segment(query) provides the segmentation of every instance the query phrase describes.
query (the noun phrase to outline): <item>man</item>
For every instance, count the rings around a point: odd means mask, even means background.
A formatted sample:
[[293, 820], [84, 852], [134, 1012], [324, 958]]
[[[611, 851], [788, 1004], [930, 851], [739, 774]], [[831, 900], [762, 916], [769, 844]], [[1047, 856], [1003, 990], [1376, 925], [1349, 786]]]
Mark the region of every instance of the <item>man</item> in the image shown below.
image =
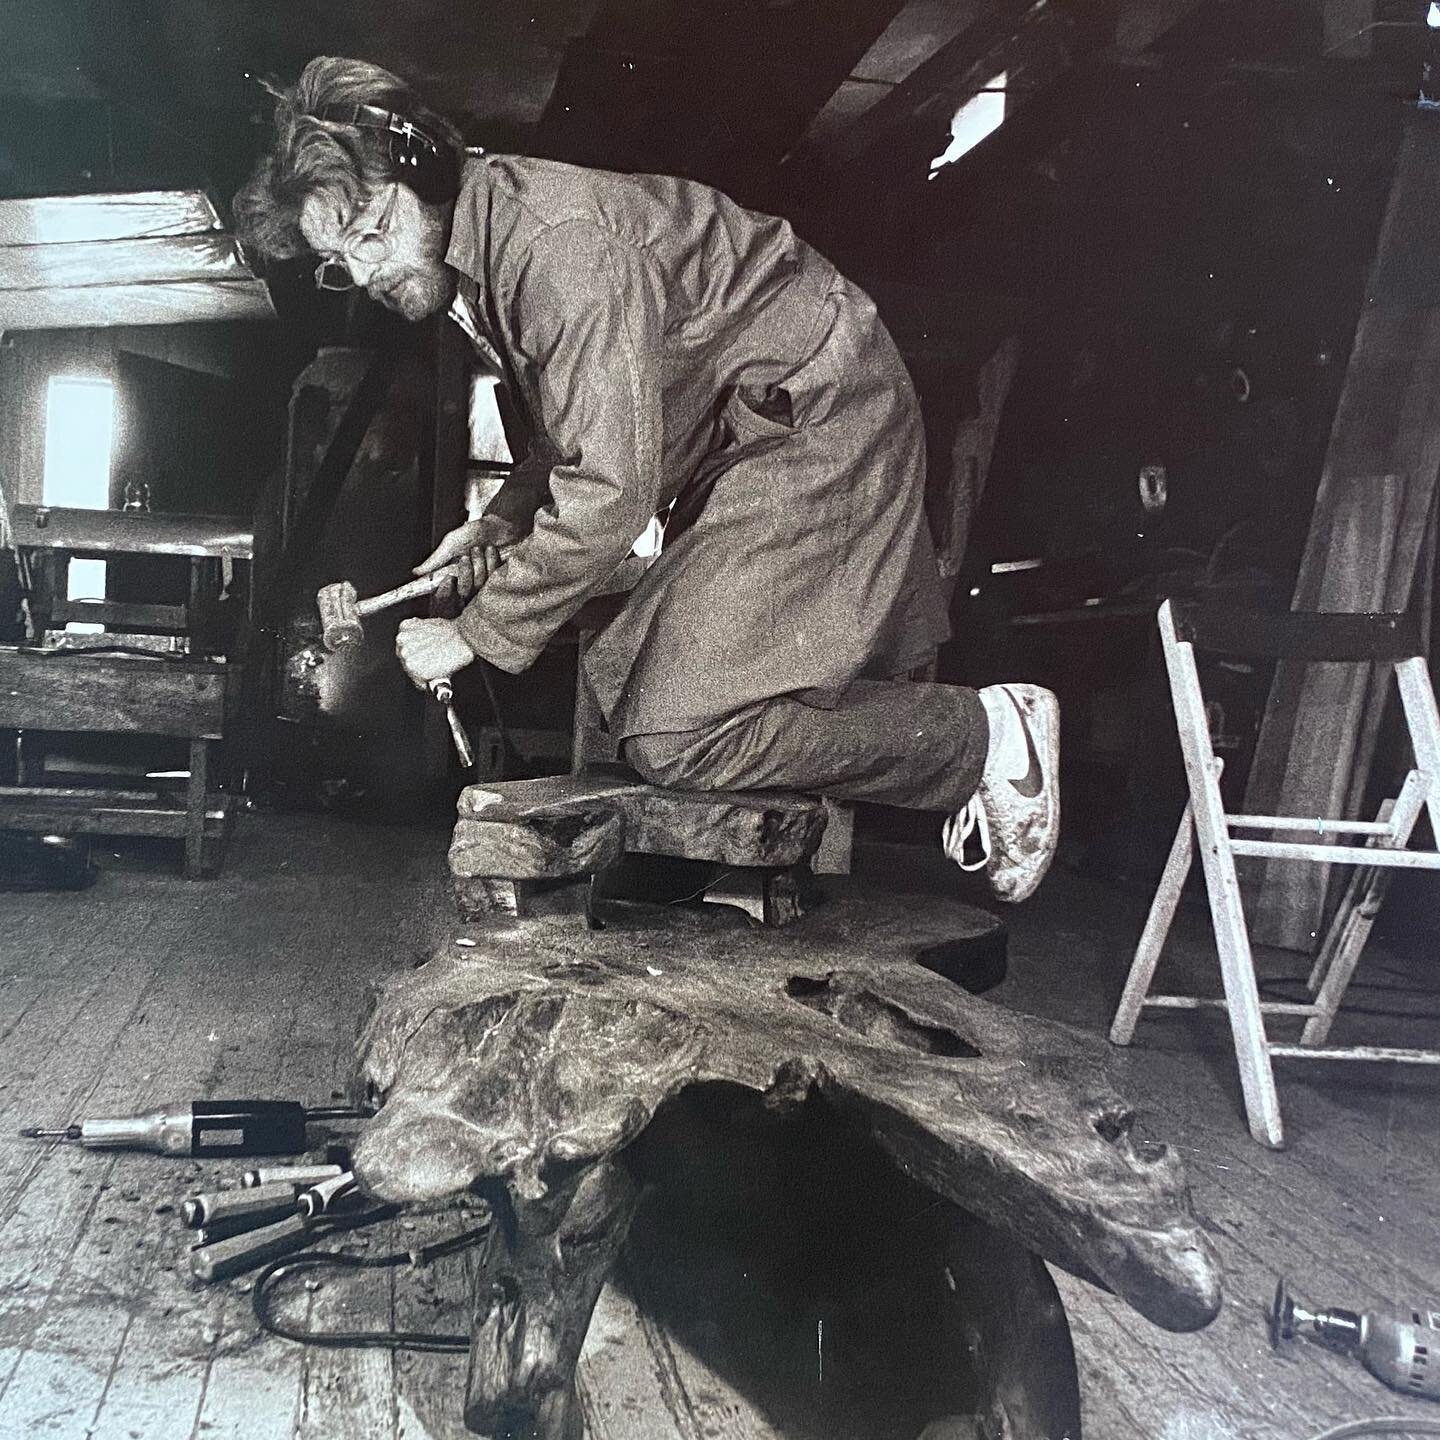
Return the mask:
[[[654, 783], [697, 788], [781, 787], [949, 813], [944, 849], [965, 868], [984, 868], [1000, 899], [1023, 900], [1039, 884], [1058, 840], [1058, 707], [1051, 693], [1025, 684], [974, 690], [898, 679], [929, 662], [948, 630], [923, 509], [924, 437], [912, 384], [869, 299], [778, 219], [747, 212], [713, 189], [674, 178], [610, 174], [517, 156], [462, 156], [459, 135], [391, 73], [360, 61], [318, 57], [277, 103], [275, 144], [234, 204], [242, 240], [269, 256], [318, 255], [317, 284], [355, 286], [411, 321], [446, 309], [500, 369], [533, 434], [532, 448], [483, 517], [452, 532], [419, 571], [458, 562], [465, 608], [457, 619], [406, 620], [396, 650], [415, 683], [452, 674], [479, 656], [512, 673], [527, 669], [560, 626], [609, 579], [656, 514], [666, 515], [663, 551], [586, 656], [585, 678], [628, 762]], [[419, 181], [432, 160], [457, 166], [452, 186]]]

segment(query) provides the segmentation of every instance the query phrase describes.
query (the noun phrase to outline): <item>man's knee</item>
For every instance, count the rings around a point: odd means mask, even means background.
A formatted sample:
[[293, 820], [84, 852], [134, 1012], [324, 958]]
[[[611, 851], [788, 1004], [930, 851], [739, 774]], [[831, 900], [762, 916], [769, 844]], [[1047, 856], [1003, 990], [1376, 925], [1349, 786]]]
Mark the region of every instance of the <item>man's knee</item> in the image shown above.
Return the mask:
[[649, 783], [672, 788], [709, 788], [691, 776], [693, 767], [687, 760], [687, 742], [693, 738], [690, 734], [664, 733], [630, 736], [622, 742], [621, 753], [625, 762]]
[[741, 710], [708, 726], [687, 731], [630, 736], [622, 744], [622, 756], [629, 765], [651, 783], [673, 788], [709, 791], [785, 787], [782, 779], [773, 773], [772, 746], [763, 743], [763, 731], [769, 702]]

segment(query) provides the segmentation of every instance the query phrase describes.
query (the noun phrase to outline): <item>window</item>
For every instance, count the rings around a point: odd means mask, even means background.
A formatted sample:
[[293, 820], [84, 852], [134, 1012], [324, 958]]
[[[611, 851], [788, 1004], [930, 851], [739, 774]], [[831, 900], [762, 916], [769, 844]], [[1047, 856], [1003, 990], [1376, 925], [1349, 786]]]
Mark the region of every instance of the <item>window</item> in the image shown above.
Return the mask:
[[110, 380], [56, 376], [48, 382], [43, 491], [43, 504], [95, 509], [108, 509], [115, 406], [114, 387]]
[[[113, 382], [102, 379], [56, 376], [48, 382], [42, 499], [45, 505], [94, 509], [108, 509], [115, 426], [115, 398]], [[93, 559], [71, 559], [67, 577], [67, 599], [104, 599], [106, 583], [106, 561]], [[103, 626], [72, 622], [65, 628], [74, 632], [95, 633]]]
[[928, 179], [933, 179], [941, 168], [958, 160], [1001, 126], [1006, 116], [1006, 72], [1001, 72], [983, 89], [962, 103], [953, 116], [950, 127], [950, 141], [945, 151], [931, 161]]

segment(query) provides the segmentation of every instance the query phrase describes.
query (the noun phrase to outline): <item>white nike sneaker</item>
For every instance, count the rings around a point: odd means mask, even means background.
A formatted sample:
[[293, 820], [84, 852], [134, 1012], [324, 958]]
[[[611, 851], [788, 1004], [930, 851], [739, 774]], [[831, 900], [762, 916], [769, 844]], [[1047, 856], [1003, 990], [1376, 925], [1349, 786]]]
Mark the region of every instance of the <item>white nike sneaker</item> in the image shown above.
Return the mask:
[[[941, 838], [945, 854], [966, 871], [985, 869], [990, 886], [998, 899], [1012, 904], [1027, 899], [1039, 885], [1054, 858], [1060, 827], [1059, 756], [1060, 715], [1058, 700], [1051, 691], [1027, 683], [988, 687], [992, 695], [996, 690], [1015, 708], [1024, 736], [1029, 765], [1024, 776], [1014, 778], [995, 776], [988, 765], [973, 798], [945, 823]], [[981, 857], [974, 861], [965, 859], [966, 844], [973, 835]]]

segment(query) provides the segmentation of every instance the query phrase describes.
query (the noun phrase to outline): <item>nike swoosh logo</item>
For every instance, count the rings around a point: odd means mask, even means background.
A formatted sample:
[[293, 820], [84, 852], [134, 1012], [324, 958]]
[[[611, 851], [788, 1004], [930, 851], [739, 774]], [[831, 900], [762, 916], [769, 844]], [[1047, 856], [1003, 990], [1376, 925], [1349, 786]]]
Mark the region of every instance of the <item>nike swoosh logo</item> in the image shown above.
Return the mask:
[[1043, 772], [1034, 740], [1023, 709], [1016, 697], [1007, 690], [1007, 697], [1015, 707], [1025, 738], [1028, 764], [1026, 773], [1018, 779], [1012, 779], [1008, 782], [1023, 799], [1035, 799], [1040, 795], [1043, 785]]

